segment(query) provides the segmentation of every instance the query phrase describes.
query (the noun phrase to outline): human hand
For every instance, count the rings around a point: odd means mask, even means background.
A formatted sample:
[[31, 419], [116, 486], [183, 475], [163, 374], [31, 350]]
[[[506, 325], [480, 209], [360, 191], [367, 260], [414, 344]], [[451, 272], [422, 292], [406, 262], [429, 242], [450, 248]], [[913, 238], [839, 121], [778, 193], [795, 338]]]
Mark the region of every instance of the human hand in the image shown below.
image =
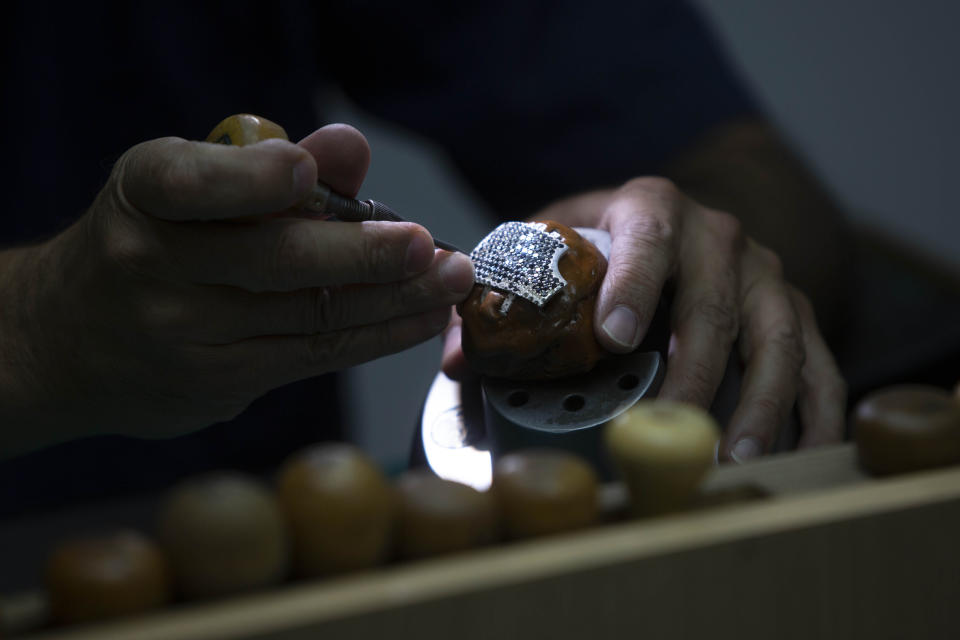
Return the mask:
[[[730, 214], [707, 208], [688, 198], [666, 179], [641, 177], [614, 191], [591, 193], [565, 200], [535, 215], [538, 220], [554, 219], [570, 226], [594, 227], [610, 231], [612, 246], [608, 269], [598, 297], [594, 320], [597, 340], [612, 353], [626, 353], [636, 348], [646, 333], [665, 285], [672, 289], [671, 334], [666, 376], [658, 396], [710, 408], [731, 356], [739, 356], [745, 366], [739, 402], [727, 428], [719, 452], [721, 458], [742, 461], [769, 451], [796, 404], [802, 425], [801, 448], [840, 440], [843, 433], [846, 387], [816, 323], [808, 298], [784, 280], [781, 262], [774, 253], [744, 235], [738, 220]], [[443, 370], [453, 377], [462, 376], [465, 366], [459, 344], [459, 325], [452, 322], [445, 340]]]
[[325, 126], [298, 144], [273, 139], [244, 148], [166, 138], [140, 144], [123, 155], [91, 208], [76, 224], [43, 245], [14, 251], [0, 284], [0, 298], [20, 321], [5, 323], [0, 340], [28, 345], [15, 371], [0, 371], [0, 379], [30, 381], [0, 393], [15, 400], [17, 422], [39, 426], [49, 442], [91, 433], [123, 433], [152, 437], [170, 436], [234, 417], [256, 398], [274, 387], [406, 349], [442, 331], [451, 306], [465, 297], [473, 283], [473, 270], [466, 256], [435, 250], [429, 233], [417, 224], [385, 222], [346, 223], [308, 219], [290, 208], [306, 196], [318, 177], [342, 194], [355, 195], [369, 163], [369, 147], [359, 131], [344, 125]]

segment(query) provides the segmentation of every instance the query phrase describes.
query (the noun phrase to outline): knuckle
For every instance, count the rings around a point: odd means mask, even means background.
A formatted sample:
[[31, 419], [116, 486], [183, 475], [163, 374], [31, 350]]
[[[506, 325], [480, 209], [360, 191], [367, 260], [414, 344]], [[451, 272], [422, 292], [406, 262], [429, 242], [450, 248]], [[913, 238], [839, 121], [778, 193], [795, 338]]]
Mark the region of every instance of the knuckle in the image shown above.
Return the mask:
[[298, 226], [288, 226], [281, 230], [276, 238], [273, 250], [267, 253], [263, 272], [266, 276], [265, 287], [277, 290], [286, 290], [294, 287], [295, 276], [300, 272], [300, 268], [307, 263], [309, 251]]
[[153, 177], [162, 191], [167, 194], [168, 200], [172, 203], [185, 202], [190, 200], [207, 182], [206, 172], [203, 165], [199, 163], [193, 153], [169, 153], [164, 162], [155, 164], [156, 175]]
[[708, 405], [717, 383], [714, 373], [708, 365], [698, 360], [690, 363], [681, 376], [681, 386], [683, 390], [684, 399], [700, 406]]
[[153, 163], [145, 162], [146, 158], [150, 157], [156, 141], [148, 141], [134, 145], [121, 155], [112, 168], [110, 179], [117, 187], [117, 191], [122, 201], [126, 203], [126, 187], [141, 177], [156, 181], [157, 176]]
[[798, 374], [804, 365], [806, 358], [806, 354], [801, 330], [792, 323], [781, 323], [769, 331], [765, 341], [778, 352], [781, 357], [785, 358], [793, 371]]
[[755, 248], [756, 256], [765, 269], [777, 278], [782, 278], [784, 273], [782, 260], [774, 251], [762, 245], [755, 244]]
[[709, 209], [704, 209], [704, 215], [715, 235], [719, 239], [732, 249], [741, 249], [744, 240], [743, 225], [739, 218], [724, 211]]
[[633, 305], [657, 294], [661, 288], [661, 283], [649, 267], [635, 262], [626, 262], [622, 261], [615, 264], [611, 263], [608, 268], [605, 285], [614, 291], [626, 291], [623, 302]]
[[111, 181], [116, 187], [115, 194], [122, 208], [139, 211], [143, 197], [151, 198], [158, 193], [163, 193], [165, 199], [174, 204], [185, 201], [203, 182], [192, 154], [183, 147], [189, 144], [185, 140], [171, 137], [143, 142], [132, 147], [123, 154], [114, 166], [111, 175]]
[[114, 216], [110, 223], [103, 225], [101, 245], [104, 256], [108, 262], [120, 266], [129, 271], [136, 273], [144, 273], [155, 263], [158, 253], [155, 242], [134, 225], [126, 220], [121, 216]]
[[[376, 280], [384, 280], [397, 273], [403, 273], [401, 254], [397, 249], [399, 243], [391, 242], [391, 237], [383, 224], [370, 224], [363, 222], [364, 233], [361, 235], [360, 254], [353, 262], [360, 267], [359, 271], [364, 272]], [[363, 273], [357, 273], [357, 277], [362, 277]]]
[[661, 176], [644, 176], [631, 179], [624, 186], [625, 190], [636, 191], [640, 191], [653, 196], [664, 201], [673, 203], [680, 200], [683, 196], [682, 192], [672, 180]]
[[637, 256], [660, 256], [664, 259], [675, 253], [679, 240], [676, 226], [671, 215], [660, 212], [645, 211], [635, 216], [619, 231], [620, 240], [625, 242]]
[[676, 237], [676, 225], [666, 216], [642, 216], [637, 219], [635, 226], [636, 233], [643, 239], [650, 243], [654, 244], [672, 246]]
[[640, 206], [636, 207], [641, 215], [634, 216], [626, 232], [658, 243], [673, 242], [677, 234], [677, 218], [684, 196], [680, 190], [668, 179], [660, 177], [641, 177], [632, 179], [620, 189], [620, 193], [632, 199]]
[[319, 333], [339, 329], [343, 324], [343, 317], [342, 298], [336, 295], [327, 287], [311, 288], [305, 296], [306, 302], [304, 312], [304, 325], [309, 333]]
[[708, 326], [719, 338], [727, 346], [735, 340], [739, 332], [739, 312], [733, 301], [718, 295], [710, 295], [698, 301], [694, 306], [693, 313], [697, 314], [700, 320]]
[[456, 295], [450, 292], [442, 283], [440, 271], [435, 264], [428, 272], [405, 280], [392, 286], [389, 300], [390, 304], [390, 309], [393, 313], [406, 315], [413, 311], [419, 311], [444, 305], [451, 296], [456, 299]]
[[191, 336], [193, 328], [198, 325], [197, 318], [192, 308], [182, 299], [177, 296], [160, 294], [150, 291], [145, 291], [135, 298], [133, 304], [139, 326], [155, 338], [162, 340], [176, 340]]
[[763, 391], [755, 394], [750, 400], [754, 410], [762, 416], [763, 423], [775, 427], [780, 425], [786, 417], [787, 406], [777, 394], [771, 391]]

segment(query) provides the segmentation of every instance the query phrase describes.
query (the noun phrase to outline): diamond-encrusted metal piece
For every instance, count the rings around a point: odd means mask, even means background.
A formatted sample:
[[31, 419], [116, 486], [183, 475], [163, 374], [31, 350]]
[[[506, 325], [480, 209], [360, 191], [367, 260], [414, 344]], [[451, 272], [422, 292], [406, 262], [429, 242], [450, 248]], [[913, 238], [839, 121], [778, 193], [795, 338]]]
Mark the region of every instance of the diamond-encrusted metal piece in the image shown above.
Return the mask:
[[500, 225], [484, 238], [469, 255], [475, 266], [475, 282], [521, 296], [541, 307], [567, 283], [560, 273], [558, 266], [559, 258], [569, 249], [561, 234], [556, 231], [546, 232], [546, 225], [542, 223], [507, 222]]

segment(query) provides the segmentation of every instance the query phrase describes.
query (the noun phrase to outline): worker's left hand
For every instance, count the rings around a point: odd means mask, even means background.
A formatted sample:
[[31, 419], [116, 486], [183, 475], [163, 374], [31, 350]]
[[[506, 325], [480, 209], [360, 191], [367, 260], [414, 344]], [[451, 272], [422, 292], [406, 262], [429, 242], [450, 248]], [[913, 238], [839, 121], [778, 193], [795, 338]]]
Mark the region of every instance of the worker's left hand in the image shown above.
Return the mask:
[[[608, 269], [599, 294], [594, 319], [597, 341], [612, 353], [625, 353], [637, 348], [646, 333], [666, 283], [672, 283], [671, 334], [666, 377], [658, 396], [710, 407], [735, 348], [745, 367], [738, 406], [728, 425], [720, 449], [720, 458], [742, 461], [769, 451], [796, 405], [802, 425], [801, 448], [840, 440], [843, 433], [846, 387], [817, 325], [811, 304], [803, 294], [785, 281], [779, 257], [744, 234], [738, 221], [733, 215], [704, 207], [683, 194], [668, 179], [642, 178], [630, 181], [617, 190], [591, 193], [564, 200], [535, 215], [535, 219], [559, 221], [567, 225], [605, 229], [611, 234], [612, 246]], [[442, 370], [457, 379], [466, 370], [460, 345], [459, 317], [447, 330]]]

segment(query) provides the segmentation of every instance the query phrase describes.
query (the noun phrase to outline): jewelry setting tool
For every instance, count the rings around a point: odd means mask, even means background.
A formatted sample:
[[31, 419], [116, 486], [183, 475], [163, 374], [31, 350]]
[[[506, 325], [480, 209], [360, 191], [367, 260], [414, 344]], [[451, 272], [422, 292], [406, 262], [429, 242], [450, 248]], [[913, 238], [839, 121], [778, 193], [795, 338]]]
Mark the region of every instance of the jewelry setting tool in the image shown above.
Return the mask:
[[[335, 217], [337, 220], [349, 222], [376, 221], [386, 221], [403, 222], [407, 221], [383, 203], [373, 200], [362, 201], [336, 193], [329, 186], [322, 182], [317, 182], [310, 196], [300, 205], [305, 209], [314, 213]], [[289, 139], [284, 129], [272, 121], [250, 114], [237, 114], [228, 117], [219, 123], [208, 136], [206, 141], [237, 146], [243, 146], [269, 139]], [[438, 248], [453, 252], [466, 253], [454, 245], [435, 238], [434, 245]]]

